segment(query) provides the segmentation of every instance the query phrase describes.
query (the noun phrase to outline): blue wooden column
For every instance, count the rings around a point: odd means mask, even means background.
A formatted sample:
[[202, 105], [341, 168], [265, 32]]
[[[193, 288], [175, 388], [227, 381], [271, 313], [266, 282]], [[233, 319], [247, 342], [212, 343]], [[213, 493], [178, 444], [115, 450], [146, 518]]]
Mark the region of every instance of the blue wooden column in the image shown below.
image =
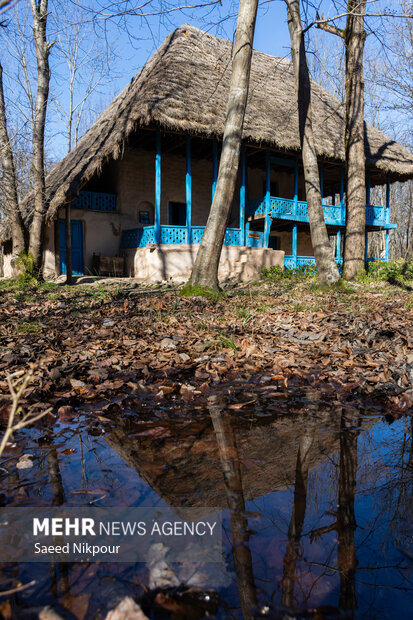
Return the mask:
[[186, 218], [187, 240], [187, 244], [191, 244], [191, 222], [192, 200], [192, 190], [191, 167], [191, 139], [188, 135], [186, 138]]
[[365, 230], [365, 261], [366, 265], [368, 261], [368, 232], [366, 228]]
[[296, 159], [294, 165], [294, 211], [295, 215], [297, 214], [298, 200], [298, 171], [298, 159]]
[[161, 235], [160, 234], [160, 218], [161, 196], [161, 135], [160, 130], [156, 130], [156, 145], [155, 168], [155, 201], [154, 224], [154, 229], [155, 243], [159, 244]]
[[239, 218], [240, 236], [240, 245], [243, 246], [245, 245], [245, 218], [246, 196], [246, 167], [245, 148], [243, 144], [241, 147], [241, 172], [240, 195], [240, 214]]
[[297, 225], [294, 225], [292, 229], [292, 254], [294, 262], [294, 267], [297, 267]]
[[385, 241], [385, 261], [388, 262], [389, 260], [389, 231], [387, 228], [386, 232]]
[[341, 231], [342, 230], [338, 229], [336, 235], [336, 261], [339, 261], [341, 256]]
[[212, 184], [212, 200], [213, 200], [216, 188], [218, 172], [218, 147], [217, 140], [213, 138], [213, 168], [212, 175], [213, 179]]
[[270, 202], [271, 180], [271, 161], [270, 154], [269, 150], [266, 150], [266, 184], [265, 207], [264, 234], [264, 247], [268, 249], [271, 223], [270, 216]]

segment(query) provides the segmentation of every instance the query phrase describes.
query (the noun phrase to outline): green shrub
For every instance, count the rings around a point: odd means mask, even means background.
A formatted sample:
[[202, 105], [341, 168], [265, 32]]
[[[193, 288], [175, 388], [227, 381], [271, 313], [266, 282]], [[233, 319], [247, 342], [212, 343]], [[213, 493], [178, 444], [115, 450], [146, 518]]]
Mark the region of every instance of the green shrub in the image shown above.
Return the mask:
[[293, 269], [285, 269], [278, 265], [262, 269], [262, 277], [264, 280], [276, 282], [282, 280], [290, 280], [313, 279], [317, 273], [317, 269], [315, 264], [310, 265], [302, 265]]
[[387, 281], [393, 284], [404, 284], [408, 281], [413, 279], [413, 261], [406, 261], [403, 259], [399, 259], [387, 262], [377, 261], [368, 264], [368, 279], [375, 281]]
[[31, 254], [27, 255], [26, 253], [22, 252], [18, 259], [18, 268], [21, 270], [17, 277], [17, 285], [21, 288], [25, 288], [35, 286], [39, 283], [35, 275], [35, 267], [33, 257]]

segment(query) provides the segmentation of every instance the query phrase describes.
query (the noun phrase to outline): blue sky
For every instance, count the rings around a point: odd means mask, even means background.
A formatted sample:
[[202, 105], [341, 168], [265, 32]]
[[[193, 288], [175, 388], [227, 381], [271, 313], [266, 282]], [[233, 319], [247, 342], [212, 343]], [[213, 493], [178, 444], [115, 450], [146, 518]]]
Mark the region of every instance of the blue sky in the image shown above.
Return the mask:
[[[60, 35], [68, 33], [67, 42], [73, 37], [73, 24], [80, 23], [82, 35], [81, 56], [87, 59], [81, 71], [75, 98], [75, 103], [82, 99], [91, 71], [89, 60], [104, 50], [108, 41], [113, 51], [109, 62], [103, 62], [100, 70], [102, 78], [85, 105], [80, 134], [92, 124], [98, 115], [125, 86], [150, 57], [168, 34], [183, 23], [187, 22], [220, 37], [232, 39], [235, 30], [238, 5], [237, 0], [222, 0], [221, 4], [182, 11], [175, 11], [162, 15], [156, 14], [143, 17], [132, 16], [105, 20], [87, 11], [84, 7], [97, 8], [115, 4], [114, 0], [49, 0], [48, 39], [56, 42], [52, 49], [50, 59], [52, 75], [48, 115], [47, 150], [49, 158], [57, 160], [67, 153], [64, 118], [69, 106], [67, 65], [57, 43]], [[22, 23], [26, 15], [26, 32], [28, 66], [32, 76], [32, 90], [35, 91], [36, 68], [31, 43], [31, 19], [28, 0], [19, 0], [15, 13], [10, 11], [9, 27], [0, 32], [0, 58], [5, 70], [6, 94], [13, 131], [29, 125], [29, 116], [23, 87], [24, 75], [11, 42], [19, 39], [16, 29], [17, 16]], [[284, 0], [263, 0], [258, 11], [254, 43], [255, 49], [276, 56], [289, 56], [290, 43]], [[156, 13], [159, 6], [173, 8], [183, 3], [194, 4], [208, 0], [150, 0], [143, 10]], [[325, 15], [334, 15], [341, 11], [340, 0], [319, 0]], [[369, 11], [377, 11], [381, 5], [395, 9], [398, 1], [370, 0]], [[341, 50], [340, 39], [324, 33], [328, 40], [329, 49]], [[326, 58], [331, 61], [332, 79], [336, 79], [337, 69], [330, 51]], [[376, 45], [373, 37], [368, 37], [367, 47]], [[117, 0], [117, 6], [126, 4], [128, 0]]]

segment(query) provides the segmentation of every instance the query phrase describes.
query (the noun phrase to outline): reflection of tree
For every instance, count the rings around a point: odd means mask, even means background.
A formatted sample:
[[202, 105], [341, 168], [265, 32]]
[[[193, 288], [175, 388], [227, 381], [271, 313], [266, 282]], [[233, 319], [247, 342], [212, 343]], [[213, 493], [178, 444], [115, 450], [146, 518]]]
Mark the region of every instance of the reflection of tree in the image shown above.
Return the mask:
[[[55, 446], [51, 446], [46, 455], [49, 480], [53, 495], [52, 506], [60, 506], [64, 504], [65, 500], [65, 495], [58, 456]], [[69, 569], [69, 565], [65, 563], [60, 563], [59, 570], [55, 561], [50, 562], [51, 592], [53, 597], [58, 599], [59, 587], [59, 571], [60, 573], [60, 587], [63, 593], [70, 592]], [[54, 543], [58, 544], [57, 539]]]
[[313, 538], [336, 529], [338, 538], [337, 561], [340, 578], [340, 588], [339, 605], [341, 609], [347, 612], [347, 617], [353, 617], [353, 613], [357, 606], [355, 587], [355, 578], [357, 563], [355, 540], [356, 520], [354, 506], [354, 500], [356, 489], [357, 461], [357, 441], [359, 429], [353, 418], [347, 418], [345, 413], [342, 413], [340, 429], [339, 476], [339, 491], [337, 515], [336, 521], [329, 526], [320, 528], [312, 533]]
[[209, 410], [215, 432], [224, 479], [230, 517], [230, 523], [233, 545], [233, 554], [243, 619], [247, 620], [254, 617], [253, 610], [256, 604], [256, 591], [254, 582], [252, 558], [250, 549], [248, 545], [249, 538], [248, 525], [248, 520], [245, 515], [245, 505], [239, 459], [234, 432], [229, 417], [222, 415], [223, 404], [215, 397], [210, 397], [209, 402]]
[[52, 505], [57, 506], [62, 505], [65, 501], [65, 495], [64, 490], [58, 457], [56, 448], [52, 447], [48, 452], [46, 456], [49, 476], [50, 483], [52, 490], [53, 496]]
[[312, 439], [305, 435], [300, 441], [297, 457], [294, 496], [292, 513], [288, 533], [288, 541], [284, 561], [282, 584], [282, 593], [281, 602], [283, 606], [291, 608], [293, 604], [295, 577], [296, 565], [299, 554], [299, 546], [305, 517], [307, 498], [307, 491], [308, 471], [309, 465], [308, 461], [309, 451], [312, 444]]

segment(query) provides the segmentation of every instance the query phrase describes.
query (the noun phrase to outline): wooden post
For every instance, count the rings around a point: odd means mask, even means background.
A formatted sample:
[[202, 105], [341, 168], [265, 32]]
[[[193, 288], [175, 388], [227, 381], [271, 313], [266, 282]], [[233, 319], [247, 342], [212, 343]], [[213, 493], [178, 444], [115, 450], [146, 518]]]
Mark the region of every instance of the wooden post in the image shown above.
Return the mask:
[[213, 172], [212, 193], [212, 200], [213, 200], [216, 188], [217, 183], [218, 169], [218, 149], [217, 140], [213, 138]]
[[241, 174], [240, 197], [240, 214], [239, 218], [240, 236], [240, 245], [243, 246], [245, 245], [245, 218], [246, 196], [246, 167], [245, 148], [242, 144], [241, 149]]
[[368, 231], [366, 228], [365, 233], [365, 263], [367, 267], [367, 265], [369, 256], [368, 251]]
[[271, 163], [270, 154], [269, 150], [266, 150], [266, 184], [265, 207], [264, 234], [264, 247], [268, 249], [271, 223], [270, 218], [270, 202], [271, 180]]
[[297, 225], [294, 225], [292, 229], [292, 253], [294, 261], [294, 267], [297, 267]]
[[155, 243], [159, 244], [161, 235], [160, 234], [160, 219], [161, 197], [161, 135], [160, 130], [156, 130], [156, 146], [155, 169], [155, 204], [154, 223], [154, 227]]
[[389, 260], [389, 231], [387, 228], [386, 232], [385, 243], [385, 262], [388, 262]]
[[188, 135], [186, 138], [186, 219], [187, 239], [187, 243], [191, 245], [191, 221], [192, 199], [192, 190], [191, 167], [191, 139]]
[[336, 261], [339, 261], [341, 257], [341, 230], [339, 229], [337, 230], [336, 239]]

